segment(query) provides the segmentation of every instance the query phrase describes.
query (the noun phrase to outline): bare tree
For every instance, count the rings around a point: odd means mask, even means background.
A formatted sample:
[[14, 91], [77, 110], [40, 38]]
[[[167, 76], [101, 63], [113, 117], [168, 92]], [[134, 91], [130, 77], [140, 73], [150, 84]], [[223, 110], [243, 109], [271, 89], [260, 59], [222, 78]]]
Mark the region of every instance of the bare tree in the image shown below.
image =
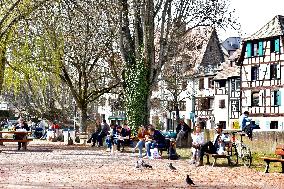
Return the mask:
[[[111, 1], [93, 1], [89, 0], [73, 1], [55, 2], [39, 9], [31, 16], [27, 23], [28, 29], [23, 31], [24, 34], [22, 38], [26, 43], [15, 43], [20, 46], [12, 48], [19, 48], [25, 52], [25, 56], [19, 56], [19, 53], [14, 53], [12, 57], [13, 62], [9, 65], [19, 68], [19, 62], [25, 61], [29, 63], [29, 70], [32, 66], [42, 73], [49, 73], [63, 81], [70, 91], [80, 111], [81, 123], [81, 131], [85, 133], [86, 127], [88, 104], [96, 100], [104, 94], [110, 92], [112, 88], [116, 87], [120, 85], [120, 57], [116, 47], [117, 26], [116, 25], [116, 10]], [[25, 77], [33, 75], [31, 71], [25, 72]], [[29, 48], [31, 52], [24, 47], [27, 43], [30, 44]]]
[[[236, 22], [232, 18], [232, 11], [228, 7], [229, 3], [225, 0], [187, 0], [183, 1], [177, 0], [147, 0], [143, 1], [133, 0], [119, 0], [120, 6], [120, 48], [123, 60], [126, 64], [124, 75], [124, 88], [126, 92], [126, 108], [129, 124], [133, 127], [143, 124], [147, 124], [149, 119], [151, 89], [157, 80], [162, 68], [169, 56], [169, 47], [171, 43], [171, 36], [175, 33], [177, 28], [175, 24], [178, 21], [185, 23], [190, 28], [205, 25], [209, 25], [219, 27], [225, 27]], [[157, 40], [156, 45], [155, 47], [155, 39]]]

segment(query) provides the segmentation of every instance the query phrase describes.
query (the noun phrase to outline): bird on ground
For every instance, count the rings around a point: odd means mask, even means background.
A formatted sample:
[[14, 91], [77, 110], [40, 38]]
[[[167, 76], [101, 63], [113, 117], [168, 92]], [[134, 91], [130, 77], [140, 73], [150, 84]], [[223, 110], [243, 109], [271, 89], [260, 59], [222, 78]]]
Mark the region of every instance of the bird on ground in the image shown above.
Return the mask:
[[142, 166], [143, 167], [152, 169], [152, 166], [148, 164], [143, 161], [142, 162], [141, 164]]
[[135, 168], [140, 168], [140, 165], [138, 161], [137, 161], [135, 165]]
[[171, 164], [173, 163], [169, 163], [169, 168], [172, 170], [178, 170]]
[[188, 176], [187, 174], [186, 183], [190, 185], [195, 185], [192, 180], [193, 179], [189, 178], [189, 174]]

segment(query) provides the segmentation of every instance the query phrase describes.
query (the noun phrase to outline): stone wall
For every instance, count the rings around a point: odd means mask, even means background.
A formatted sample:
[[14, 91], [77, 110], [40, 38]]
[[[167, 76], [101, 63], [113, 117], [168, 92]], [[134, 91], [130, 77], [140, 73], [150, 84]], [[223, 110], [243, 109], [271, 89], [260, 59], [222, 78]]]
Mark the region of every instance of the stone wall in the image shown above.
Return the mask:
[[[244, 143], [248, 145], [250, 148], [252, 152], [269, 153], [274, 153], [277, 144], [284, 144], [284, 132], [282, 131], [256, 131], [258, 132], [253, 132], [253, 137], [252, 141], [247, 138], [249, 137], [243, 137], [243, 139]], [[191, 147], [192, 139], [190, 133], [188, 139], [184, 139], [181, 141], [177, 141], [177, 146], [180, 147]], [[210, 140], [213, 140], [214, 135], [214, 131], [212, 130], [206, 130], [208, 129], [204, 130], [205, 140], [206, 142]], [[236, 137], [240, 140], [240, 135]], [[232, 132], [227, 130], [226, 130], [225, 132]]]

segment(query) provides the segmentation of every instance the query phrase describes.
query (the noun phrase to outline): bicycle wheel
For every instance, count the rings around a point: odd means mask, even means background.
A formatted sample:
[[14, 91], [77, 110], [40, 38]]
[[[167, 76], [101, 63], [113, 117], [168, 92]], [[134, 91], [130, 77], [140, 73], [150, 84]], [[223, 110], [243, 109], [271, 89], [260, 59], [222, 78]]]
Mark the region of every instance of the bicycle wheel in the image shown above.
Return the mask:
[[250, 167], [252, 162], [252, 158], [250, 148], [244, 145], [243, 144], [241, 151], [242, 157], [242, 161], [244, 165], [245, 166]]
[[237, 148], [235, 144], [233, 144], [229, 153], [230, 157], [231, 165], [237, 165], [238, 163], [238, 155], [239, 157], [238, 153]]

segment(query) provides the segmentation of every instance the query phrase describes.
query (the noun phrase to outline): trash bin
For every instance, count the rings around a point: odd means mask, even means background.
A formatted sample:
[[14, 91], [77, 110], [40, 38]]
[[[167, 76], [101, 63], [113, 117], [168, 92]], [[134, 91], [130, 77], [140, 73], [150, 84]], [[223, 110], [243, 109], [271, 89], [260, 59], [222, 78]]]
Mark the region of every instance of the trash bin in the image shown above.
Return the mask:
[[75, 140], [75, 131], [73, 130], [63, 130], [64, 144], [69, 145], [71, 140], [72, 140], [73, 143]]

